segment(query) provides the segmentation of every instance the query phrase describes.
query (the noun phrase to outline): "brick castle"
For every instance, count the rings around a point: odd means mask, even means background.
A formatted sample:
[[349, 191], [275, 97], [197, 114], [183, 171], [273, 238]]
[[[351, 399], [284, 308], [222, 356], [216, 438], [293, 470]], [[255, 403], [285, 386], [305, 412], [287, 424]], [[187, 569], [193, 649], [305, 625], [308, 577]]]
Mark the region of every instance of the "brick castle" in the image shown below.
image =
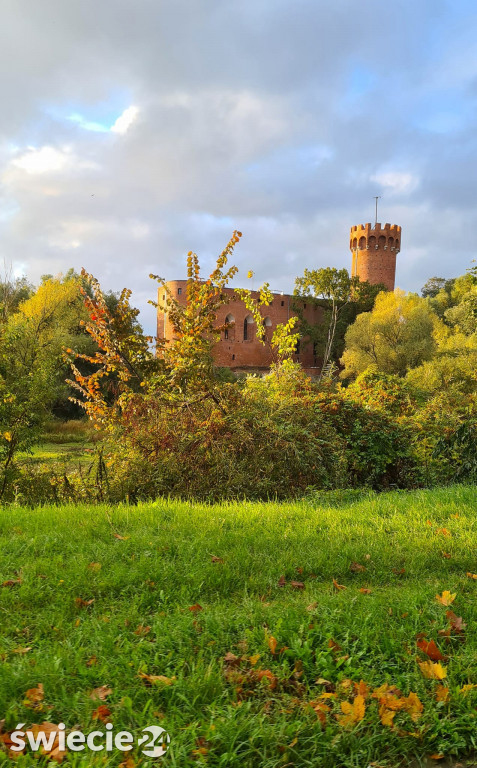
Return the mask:
[[[297, 313], [293, 311], [293, 303], [300, 302], [304, 318], [311, 324], [321, 323], [323, 310], [315, 304], [288, 294], [274, 292], [272, 304], [261, 309], [266, 331], [265, 345], [257, 338], [253, 319], [242, 301], [235, 296], [233, 288], [227, 288], [223, 291], [230, 297], [229, 303], [222, 307], [217, 314], [217, 326], [225, 326], [220, 339], [214, 346], [213, 354], [216, 365], [238, 371], [267, 371], [273, 361], [269, 340], [277, 324], [284, 323]], [[396, 225], [367, 224], [350, 227], [350, 248], [352, 255], [352, 276], [356, 276], [373, 284], [383, 283], [388, 291], [393, 291], [395, 286], [396, 257], [401, 245], [401, 227]], [[319, 371], [320, 363], [312, 344], [303, 339], [299, 341], [294, 357], [312, 376]], [[167, 314], [158, 309], [157, 322], [157, 337], [168, 340], [172, 338], [173, 330]], [[187, 280], [175, 280], [166, 283], [171, 295], [181, 303], [186, 303]], [[159, 306], [165, 297], [163, 289], [159, 289]], [[258, 300], [258, 292], [252, 292], [253, 297]]]

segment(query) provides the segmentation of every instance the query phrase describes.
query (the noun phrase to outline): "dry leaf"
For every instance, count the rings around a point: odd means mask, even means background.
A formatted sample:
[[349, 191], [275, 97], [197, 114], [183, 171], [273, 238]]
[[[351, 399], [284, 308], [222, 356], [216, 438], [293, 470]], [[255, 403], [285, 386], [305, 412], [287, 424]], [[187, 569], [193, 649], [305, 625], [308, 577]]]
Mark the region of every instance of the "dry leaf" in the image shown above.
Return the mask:
[[372, 590], [368, 588], [360, 588], [359, 590], [362, 594], [366, 594], [367, 595], [372, 593]]
[[356, 562], [352, 562], [350, 566], [350, 570], [355, 573], [360, 572], [366, 571], [366, 567]]
[[216, 556], [212, 556], [211, 558], [211, 562], [214, 563], [222, 563], [224, 562], [223, 558]]
[[477, 580], [477, 574], [471, 572], [467, 572], [466, 575], [469, 578], [475, 580]]
[[88, 569], [92, 571], [97, 572], [101, 569], [102, 566], [101, 563], [97, 562], [92, 562], [88, 565]]
[[428, 642], [424, 639], [420, 639], [417, 643], [418, 648], [429, 657], [432, 661], [439, 661], [446, 660], [446, 657], [442, 654], [433, 640]]
[[41, 703], [44, 698], [44, 691], [43, 684], [39, 683], [37, 687], [35, 688], [28, 689], [25, 694], [25, 701], [23, 702], [25, 707], [34, 709], [41, 708]]
[[1, 585], [1, 587], [13, 587], [18, 586], [22, 584], [22, 580], [23, 579], [20, 578], [16, 579], [11, 579], [4, 581]]
[[273, 655], [277, 654], [276, 653], [277, 645], [277, 639], [270, 635], [267, 635], [267, 642], [270, 650]]
[[103, 701], [112, 693], [112, 689], [106, 685], [103, 685], [93, 690], [88, 696], [92, 699], [98, 699]]
[[201, 605], [197, 603], [192, 606], [189, 607], [189, 611], [195, 613], [199, 612], [203, 610], [202, 606], [199, 606]]
[[145, 682], [150, 685], [161, 684], [165, 686], [169, 686], [173, 684], [176, 680], [175, 676], [169, 678], [169, 677], [161, 675], [150, 675], [140, 672], [139, 677]]
[[32, 647], [20, 647], [13, 649], [13, 651], [12, 652], [16, 654], [23, 655], [27, 653], [32, 650]]
[[314, 611], [318, 607], [318, 603], [315, 601], [307, 606], [306, 610], [310, 612]]
[[446, 552], [442, 552], [442, 557], [446, 559], [451, 559], [451, 554]]
[[79, 597], [77, 597], [76, 599], [75, 597], [75, 602], [78, 607], [88, 607], [92, 605], [95, 601], [95, 599], [93, 598], [89, 600], [85, 600]]
[[456, 597], [456, 593], [451, 594], [451, 592], [447, 590], [442, 592], [442, 595], [436, 595], [435, 597], [436, 601], [445, 606], [451, 605], [454, 601]]
[[150, 632], [151, 628], [150, 626], [139, 625], [135, 631], [134, 632], [135, 635], [140, 636], [144, 636], [148, 634]]
[[276, 586], [283, 587], [286, 585], [286, 579], [284, 575], [281, 575]]
[[229, 652], [225, 655], [224, 659], [224, 663], [229, 666], [238, 666], [240, 662], [240, 658], [231, 652]]
[[435, 697], [438, 702], [447, 703], [450, 696], [450, 692], [449, 688], [439, 684], [435, 690]]
[[450, 623], [451, 629], [457, 633], [462, 633], [467, 626], [462, 617], [458, 617], [452, 610], [446, 611], [446, 616]]
[[98, 661], [96, 656], [94, 655], [87, 660], [86, 665], [87, 667], [91, 667], [97, 664]]
[[333, 586], [334, 586], [336, 590], [340, 591], [341, 590], [345, 590], [347, 587], [343, 585], [340, 585], [334, 578], [333, 581]]
[[113, 534], [116, 539], [123, 541], [130, 539], [130, 536], [123, 536], [117, 533], [115, 533]]
[[260, 658], [262, 656], [258, 653], [254, 655], [250, 657], [249, 656], [249, 661], [252, 666], [255, 666]]
[[108, 723], [111, 722], [111, 712], [106, 705], [100, 705], [92, 714], [92, 719], [99, 720], [104, 723]]
[[291, 585], [293, 589], [299, 590], [303, 590], [305, 586], [304, 583], [297, 581], [291, 581]]
[[446, 668], [439, 663], [434, 663], [431, 661], [427, 661], [425, 662], [418, 662], [419, 666], [424, 677], [428, 679], [435, 679], [440, 680], [444, 679], [447, 675]]
[[364, 697], [358, 694], [352, 703], [345, 701], [341, 703], [341, 709], [343, 713], [342, 715], [336, 715], [338, 722], [343, 726], [354, 726], [364, 718], [366, 707]]

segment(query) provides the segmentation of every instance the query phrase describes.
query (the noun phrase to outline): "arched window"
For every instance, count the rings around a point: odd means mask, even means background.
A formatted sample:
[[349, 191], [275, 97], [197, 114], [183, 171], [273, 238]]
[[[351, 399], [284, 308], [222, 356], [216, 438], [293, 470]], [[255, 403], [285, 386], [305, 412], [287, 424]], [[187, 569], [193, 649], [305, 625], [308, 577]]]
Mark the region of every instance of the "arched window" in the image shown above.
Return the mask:
[[253, 318], [251, 315], [247, 315], [244, 320], [243, 333], [243, 337], [244, 341], [247, 341], [252, 339], [252, 328], [248, 326], [252, 326], [253, 322]]
[[399, 250], [400, 246], [399, 240], [400, 239], [396, 238], [395, 245], [396, 250]]
[[361, 249], [365, 249], [366, 245], [366, 239], [363, 235], [359, 240], [359, 248]]
[[379, 238], [378, 242], [379, 248], [384, 248], [384, 247], [386, 244], [386, 237], [383, 235], [382, 234]]
[[374, 236], [370, 236], [368, 242], [369, 248], [374, 248], [376, 245], [376, 237]]
[[388, 241], [388, 245], [390, 248], [394, 246], [394, 239], [393, 237], [389, 237]]
[[235, 317], [230, 313], [226, 316], [225, 320], [224, 339], [232, 341], [235, 340]]
[[354, 249], [358, 248], [357, 247], [358, 242], [356, 237], [355, 237], [352, 242], [352, 248]]

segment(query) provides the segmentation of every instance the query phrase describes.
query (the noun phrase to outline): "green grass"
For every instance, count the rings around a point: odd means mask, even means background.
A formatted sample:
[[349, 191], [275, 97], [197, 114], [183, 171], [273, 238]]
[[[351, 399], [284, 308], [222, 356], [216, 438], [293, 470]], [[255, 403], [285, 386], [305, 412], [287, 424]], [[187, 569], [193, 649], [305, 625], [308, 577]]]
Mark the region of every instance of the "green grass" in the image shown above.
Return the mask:
[[[99, 704], [89, 698], [90, 691], [105, 684], [113, 689], [107, 700], [116, 730], [139, 730], [158, 722], [172, 736], [170, 752], [156, 762], [141, 758], [141, 766], [160, 764], [177, 768], [203, 764], [233, 768], [335, 767], [366, 768], [371, 762], [383, 767], [414, 763], [431, 754], [470, 755], [477, 742], [477, 688], [463, 696], [460, 687], [477, 682], [477, 584], [465, 572], [477, 573], [477, 489], [458, 487], [443, 490], [372, 495], [341, 503], [332, 495], [291, 503], [239, 503], [211, 506], [163, 500], [135, 507], [77, 506], [29, 510], [12, 507], [0, 511], [0, 582], [20, 578], [22, 584], [0, 588], [0, 714], [6, 730], [44, 720], [94, 730], [93, 712]], [[338, 725], [339, 700], [333, 703], [325, 727], [307, 704], [325, 691], [318, 678], [330, 680], [329, 690], [342, 680], [365, 681], [374, 688], [386, 682], [418, 695], [425, 709], [417, 722], [399, 711], [393, 730], [380, 722], [375, 701], [368, 701], [365, 718], [353, 728]], [[436, 681], [424, 679], [417, 662], [416, 634], [423, 632], [445, 652], [450, 702], [435, 702]], [[445, 589], [458, 594], [451, 608], [468, 623], [465, 636], [453, 636], [447, 645], [438, 631], [447, 627], [446, 610], [434, 597]], [[122, 758], [116, 753], [68, 756], [62, 765], [118, 765]], [[24, 706], [25, 692], [39, 683], [44, 685], [43, 711], [34, 711]], [[259, 654], [255, 670], [271, 670], [277, 685], [254, 681], [248, 657]], [[147, 686], [138, 673], [176, 678], [172, 684]], [[244, 658], [231, 674], [225, 674], [224, 656], [229, 652]], [[16, 759], [18, 768], [32, 767], [31, 755]], [[266, 635], [277, 639], [277, 653], [272, 655]], [[365, 565], [366, 571], [351, 572], [352, 561]], [[74, 599], [94, 600], [90, 607], [79, 607]], [[135, 634], [139, 625], [150, 627], [148, 634]], [[292, 589], [291, 580], [303, 582], [305, 589]], [[329, 647], [330, 638], [341, 646], [341, 651]], [[199, 603], [203, 610], [193, 613], [188, 608]], [[332, 579], [347, 589], [335, 590]], [[287, 586], [277, 586], [283, 574]]]

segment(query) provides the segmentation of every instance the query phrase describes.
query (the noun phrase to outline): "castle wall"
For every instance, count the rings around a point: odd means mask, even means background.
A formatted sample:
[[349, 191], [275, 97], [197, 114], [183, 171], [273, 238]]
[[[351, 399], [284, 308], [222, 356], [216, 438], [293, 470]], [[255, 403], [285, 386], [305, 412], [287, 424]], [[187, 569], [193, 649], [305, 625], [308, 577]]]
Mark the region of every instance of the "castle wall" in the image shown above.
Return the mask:
[[[275, 294], [272, 302], [269, 306], [260, 308], [266, 325], [265, 344], [256, 337], [256, 326], [254, 322], [245, 322], [252, 320], [251, 316], [243, 302], [235, 296], [233, 289], [227, 288], [224, 291], [230, 301], [220, 308], [217, 315], [217, 326], [227, 325], [226, 331], [222, 331], [220, 340], [213, 346], [213, 354], [216, 365], [222, 367], [228, 367], [236, 371], [254, 369], [258, 371], [267, 370], [273, 361], [273, 357], [270, 342], [272, 334], [278, 324], [285, 323], [296, 314], [291, 306], [296, 297], [286, 294]], [[301, 338], [298, 350], [293, 359], [299, 362], [306, 368], [312, 369], [319, 367], [320, 360], [315, 357], [312, 344]], [[173, 297], [182, 304], [186, 304], [187, 280], [179, 280], [166, 283]], [[173, 337], [173, 329], [166, 315], [159, 311], [157, 318], [157, 337], [169, 340]], [[304, 317], [310, 323], [319, 323], [322, 318], [322, 309], [311, 303], [300, 300]], [[159, 288], [158, 303], [163, 302], [164, 290]], [[259, 292], [252, 292], [253, 299], [259, 299]]]

